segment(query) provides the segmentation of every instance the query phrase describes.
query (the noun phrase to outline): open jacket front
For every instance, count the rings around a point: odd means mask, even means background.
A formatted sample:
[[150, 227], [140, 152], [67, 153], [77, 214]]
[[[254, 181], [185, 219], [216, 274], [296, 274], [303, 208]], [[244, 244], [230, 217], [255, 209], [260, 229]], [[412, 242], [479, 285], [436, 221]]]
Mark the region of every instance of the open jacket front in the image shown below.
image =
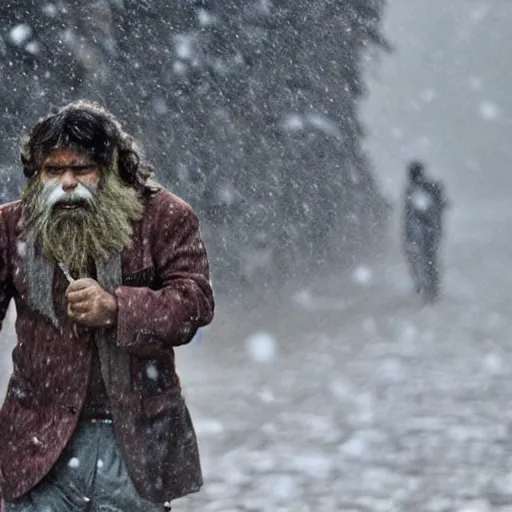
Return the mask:
[[[167, 191], [160, 189], [146, 196], [144, 218], [134, 226], [133, 244], [119, 255], [120, 283], [111, 291], [117, 296], [118, 308], [117, 324], [101, 332], [111, 354], [126, 361], [125, 367], [112, 366], [109, 393], [116, 435], [135, 486], [144, 498], [157, 502], [164, 502], [198, 490], [202, 481], [196, 438], [188, 411], [181, 394], [179, 379], [175, 370], [173, 347], [189, 342], [199, 327], [208, 324], [213, 318], [214, 302], [209, 277], [208, 263], [196, 216], [189, 205]], [[26, 493], [47, 474], [69, 440], [77, 424], [87, 393], [91, 370], [92, 344], [96, 342], [95, 329], [77, 328], [65, 315], [66, 278], [57, 266], [51, 265], [51, 304], [36, 304], [30, 288], [38, 284], [28, 282], [24, 262], [32, 248], [26, 246], [21, 218], [21, 203], [15, 202], [0, 207], [0, 327], [11, 297], [15, 300], [17, 311], [16, 330], [18, 341], [13, 353], [13, 373], [0, 414], [0, 489], [5, 499], [12, 500]]]

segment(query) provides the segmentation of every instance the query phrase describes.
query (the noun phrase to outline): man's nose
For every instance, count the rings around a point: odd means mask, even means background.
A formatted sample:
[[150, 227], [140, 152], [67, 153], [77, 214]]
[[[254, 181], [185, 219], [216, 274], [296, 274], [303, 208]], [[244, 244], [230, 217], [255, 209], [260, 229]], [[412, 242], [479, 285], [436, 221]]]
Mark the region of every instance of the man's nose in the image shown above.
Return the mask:
[[60, 179], [62, 187], [65, 191], [68, 191], [73, 189], [77, 187], [78, 183], [78, 182], [75, 175], [73, 171], [69, 170], [68, 170], [61, 174], [61, 175]]

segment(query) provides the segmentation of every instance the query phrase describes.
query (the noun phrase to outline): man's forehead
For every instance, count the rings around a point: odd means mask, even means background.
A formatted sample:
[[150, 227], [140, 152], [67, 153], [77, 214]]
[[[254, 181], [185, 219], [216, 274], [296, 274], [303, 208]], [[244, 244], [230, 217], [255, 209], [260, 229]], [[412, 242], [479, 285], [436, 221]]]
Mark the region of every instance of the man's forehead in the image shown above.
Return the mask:
[[44, 160], [44, 165], [53, 164], [68, 164], [95, 163], [91, 158], [86, 152], [70, 148], [57, 148], [52, 150], [51, 150]]

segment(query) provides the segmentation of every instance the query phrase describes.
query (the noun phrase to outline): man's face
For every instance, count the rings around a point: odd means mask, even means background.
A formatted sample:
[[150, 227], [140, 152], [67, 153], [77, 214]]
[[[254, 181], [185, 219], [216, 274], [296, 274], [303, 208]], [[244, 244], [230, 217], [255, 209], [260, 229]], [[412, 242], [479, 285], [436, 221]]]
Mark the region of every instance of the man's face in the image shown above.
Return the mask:
[[143, 205], [135, 189], [124, 184], [119, 177], [115, 166], [106, 168], [94, 161], [84, 152], [67, 148], [54, 150], [45, 158], [37, 175], [28, 180], [22, 196], [25, 228], [29, 237], [39, 242], [43, 254], [49, 259], [64, 263], [75, 277], [88, 275], [89, 263], [104, 260], [130, 245], [133, 231], [132, 223], [142, 218]]
[[86, 153], [67, 148], [60, 148], [52, 151], [43, 162], [40, 173], [40, 180], [46, 192], [45, 196], [46, 206], [56, 210], [73, 210], [84, 206], [92, 201], [98, 188], [101, 177], [101, 170], [98, 164], [92, 160]]

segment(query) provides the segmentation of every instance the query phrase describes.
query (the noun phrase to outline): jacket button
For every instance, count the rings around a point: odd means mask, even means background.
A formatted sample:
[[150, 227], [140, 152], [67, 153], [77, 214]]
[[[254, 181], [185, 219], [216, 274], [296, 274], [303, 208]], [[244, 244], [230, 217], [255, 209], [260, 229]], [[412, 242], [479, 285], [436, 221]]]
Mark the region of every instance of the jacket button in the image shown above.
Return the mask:
[[70, 407], [69, 410], [70, 413], [74, 415], [78, 414], [76, 413], [78, 412], [76, 407]]

